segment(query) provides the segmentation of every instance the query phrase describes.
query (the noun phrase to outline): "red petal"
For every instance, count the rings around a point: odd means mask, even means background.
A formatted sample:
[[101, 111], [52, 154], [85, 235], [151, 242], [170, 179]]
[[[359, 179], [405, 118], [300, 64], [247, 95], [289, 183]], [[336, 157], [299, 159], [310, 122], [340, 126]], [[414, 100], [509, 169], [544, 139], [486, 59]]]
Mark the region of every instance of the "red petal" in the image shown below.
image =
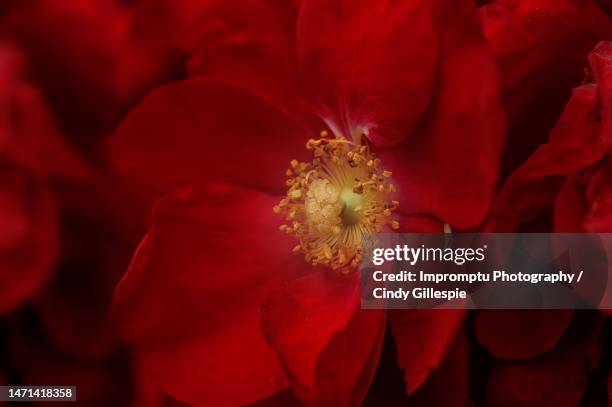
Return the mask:
[[457, 337], [448, 355], [438, 369], [432, 372], [431, 376], [424, 386], [418, 390], [410, 400], [410, 405], [427, 407], [436, 406], [453, 406], [466, 407], [469, 405], [468, 380], [469, 373], [468, 368], [468, 344], [465, 332], [461, 331]]
[[287, 1], [263, 1], [245, 0], [229, 3], [222, 0], [207, 1], [188, 37], [188, 48], [192, 55], [188, 62], [189, 76], [199, 76], [222, 79], [238, 83], [262, 93], [271, 98], [277, 106], [281, 106], [308, 121], [318, 131], [323, 129], [320, 119], [316, 118], [311, 107], [302, 96], [297, 73], [297, 62], [295, 52], [295, 25], [299, 8]]
[[440, 233], [444, 231], [444, 225], [440, 220], [428, 215], [418, 214], [413, 214], [407, 215], [403, 214], [399, 214], [399, 221], [400, 227], [397, 232], [404, 233]]
[[388, 145], [398, 143], [412, 132], [431, 99], [437, 52], [437, 37], [432, 26], [431, 4], [426, 1], [394, 2], [390, 3], [371, 0], [357, 3], [347, 0], [305, 0], [302, 5], [297, 30], [297, 46], [300, 69], [308, 91], [316, 105], [320, 115], [337, 135], [349, 138], [365, 133], [376, 145]]
[[[148, 86], [166, 76], [167, 55], [157, 48], [157, 38], [149, 32], [139, 33], [134, 20], [134, 12], [139, 7], [114, 1], [85, 0], [77, 2], [66, 0], [39, 0], [32, 2], [17, 2], [0, 20], [1, 34], [18, 44], [26, 52], [32, 75], [54, 102], [54, 107], [63, 127], [76, 137], [86, 146], [94, 139], [93, 135], [101, 130], [110, 130], [118, 118]], [[145, 21], [149, 26], [157, 23], [155, 28], [159, 29], [159, 20]]]
[[432, 310], [392, 310], [388, 313], [392, 331], [398, 350], [398, 362], [400, 367], [405, 370], [405, 379], [407, 386], [407, 393], [411, 394], [423, 385], [433, 370], [439, 367], [455, 340], [457, 333], [463, 322], [465, 314], [465, 310]]
[[0, 314], [6, 314], [36, 294], [48, 280], [55, 267], [59, 249], [58, 218], [55, 196], [46, 184], [38, 180], [27, 179], [23, 174], [17, 174], [10, 169], [2, 168], [3, 175], [0, 184]]
[[292, 240], [278, 231], [278, 220], [270, 208], [278, 202], [274, 197], [248, 189], [227, 184], [211, 184], [182, 189], [159, 202], [154, 213], [154, 226], [141, 244], [126, 275], [118, 287], [114, 299], [114, 313], [120, 333], [127, 341], [135, 345], [147, 372], [162, 390], [178, 400], [197, 405], [231, 405], [244, 404], [265, 398], [286, 386], [286, 379], [275, 354], [265, 341], [260, 329], [261, 321], [260, 311], [263, 300], [279, 282], [306, 262], [291, 254]]
[[597, 83], [602, 105], [602, 131], [603, 135], [609, 144], [612, 144], [612, 42], [600, 42], [589, 56], [589, 60]]
[[384, 333], [384, 312], [377, 310], [359, 310], [360, 302], [359, 279], [357, 273], [349, 276], [335, 275], [326, 269], [289, 282], [284, 289], [277, 290], [268, 297], [262, 309], [264, 330], [267, 334], [269, 342], [279, 355], [291, 381], [292, 389], [301, 400], [310, 405], [358, 406], [365, 395], [376, 367]]
[[551, 79], [559, 79], [559, 74], [579, 79], [583, 72], [585, 58], [598, 40], [612, 34], [608, 18], [591, 2], [581, 2], [573, 0], [497, 0], [481, 9], [481, 15], [484, 31], [488, 41], [495, 53], [502, 75], [503, 90], [507, 91], [517, 86], [528, 86], [528, 80], [535, 75], [545, 82], [538, 85], [542, 86]]
[[111, 154], [120, 172], [135, 182], [141, 183], [159, 193], [165, 193], [178, 187], [202, 180], [218, 179], [256, 186], [263, 189], [280, 192], [285, 189], [285, 172], [290, 160], [306, 153], [304, 145], [309, 136], [308, 131], [294, 122], [292, 118], [243, 88], [218, 81], [191, 79], [163, 87], [150, 94], [121, 124], [111, 140]]
[[405, 213], [422, 213], [429, 214], [460, 228], [474, 227], [480, 223], [488, 210], [491, 197], [496, 186], [501, 146], [504, 136], [496, 85], [497, 80], [494, 66], [479, 28], [479, 23], [474, 6], [470, 1], [436, 1], [435, 22], [441, 33], [441, 93], [434, 102], [430, 122], [398, 147], [378, 150], [384, 166], [392, 170], [400, 196], [400, 210]]
[[486, 37], [496, 57], [500, 71], [504, 100], [512, 126], [509, 131], [504, 157], [504, 175], [513, 170], [525, 161], [537, 146], [545, 141], [571, 95], [571, 89], [579, 84], [585, 77], [585, 59], [598, 40], [612, 37], [612, 26], [609, 19], [592, 1], [560, 0], [496, 0], [480, 10]]
[[62, 135], [57, 128], [52, 115], [49, 110], [40, 93], [33, 87], [25, 83], [21, 76], [23, 68], [20, 53], [12, 46], [0, 44], [0, 143], [3, 155], [17, 165], [44, 177], [60, 177], [65, 179], [82, 180], [88, 176], [89, 170], [72, 149], [63, 139]]
[[593, 201], [587, 215], [584, 219], [582, 226], [585, 231], [593, 233], [608, 233], [612, 231], [612, 185], [609, 184], [610, 177], [609, 173], [606, 173], [608, 184]]
[[583, 231], [582, 224], [587, 213], [587, 208], [583, 192], [581, 188], [578, 177], [575, 175], [569, 177], [565, 184], [558, 193], [554, 207], [553, 231], [561, 233], [575, 233]]
[[550, 407], [572, 407], [580, 405], [587, 383], [587, 377], [590, 369], [594, 369], [597, 365], [593, 364], [592, 357], [601, 351], [600, 336], [604, 334], [598, 329], [585, 329], [581, 326], [579, 332], [574, 332], [562, 340], [554, 350], [531, 361], [523, 362], [504, 363], [493, 367], [489, 380], [486, 404], [495, 407], [529, 407], [533, 406]]
[[488, 228], [498, 232], [506, 232], [517, 231], [521, 225], [530, 221], [552, 206], [557, 193], [567, 175], [581, 170], [597, 162], [605, 152], [606, 147], [598, 137], [597, 129], [598, 103], [596, 88], [593, 84], [575, 89], [573, 95], [550, 138], [550, 142], [540, 147], [528, 161], [508, 178], [496, 200]]
[[573, 311], [569, 310], [483, 310], [478, 313], [476, 324], [476, 334], [481, 344], [498, 359], [516, 359], [521, 360], [534, 358], [552, 349], [564, 333], [572, 318]]

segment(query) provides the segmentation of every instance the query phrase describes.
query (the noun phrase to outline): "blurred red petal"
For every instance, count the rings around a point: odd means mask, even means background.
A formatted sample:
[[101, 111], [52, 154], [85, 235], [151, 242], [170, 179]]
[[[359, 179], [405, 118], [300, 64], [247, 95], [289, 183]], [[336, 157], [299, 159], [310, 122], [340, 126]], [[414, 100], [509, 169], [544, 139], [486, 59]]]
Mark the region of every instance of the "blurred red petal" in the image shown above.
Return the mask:
[[[30, 2], [16, 2], [0, 20], [1, 24], [0, 35], [14, 41], [26, 51], [27, 58], [30, 63], [32, 76], [54, 103], [55, 112], [60, 119], [62, 125], [82, 146], [89, 146], [98, 132], [110, 129], [121, 113], [152, 84], [168, 75], [168, 58], [162, 44], [157, 44], [155, 35], [140, 36], [134, 11], [140, 11], [138, 7], [117, 1], [95, 0], [85, 0], [76, 2], [69, 0], [39, 0]], [[158, 19], [147, 23], [159, 25]]]
[[[22, 318], [21, 320], [13, 319], [9, 327], [9, 335], [7, 348], [20, 385], [29, 386], [76, 386], [78, 404], [94, 407], [119, 406], [126, 403], [130, 395], [130, 384], [129, 367], [121, 354], [115, 354], [104, 360], [92, 362], [71, 358], [49, 344], [32, 326], [31, 321]], [[37, 401], [32, 403], [33, 406], [61, 407], [66, 405], [66, 401]]]
[[481, 310], [478, 314], [476, 322], [476, 335], [480, 343], [495, 357], [499, 359], [511, 359], [520, 360], [531, 359], [549, 351], [554, 347], [565, 332], [572, 318], [573, 310]]
[[153, 228], [141, 244], [126, 275], [117, 288], [114, 300], [114, 314], [121, 336], [134, 345], [146, 372], [162, 391], [181, 401], [198, 405], [231, 405], [244, 404], [265, 398], [286, 387], [286, 379], [276, 356], [265, 340], [260, 329], [261, 319], [260, 311], [263, 300], [279, 282], [288, 276], [288, 270], [299, 270], [299, 265], [306, 263], [291, 254], [292, 241], [278, 231], [278, 221], [270, 208], [278, 202], [273, 196], [229, 184], [209, 184], [184, 188], [159, 201], [154, 212]]
[[291, 388], [303, 402], [310, 405], [354, 406], [360, 404], [372, 378], [376, 367], [384, 333], [384, 310], [360, 310], [360, 287], [357, 273], [347, 276], [334, 274], [325, 269], [288, 282], [284, 288], [276, 290], [267, 298], [262, 309], [263, 328], [271, 345], [278, 354], [290, 380]]
[[381, 157], [383, 164], [391, 170], [398, 189], [400, 209], [403, 213], [426, 213], [460, 228], [474, 227], [481, 223], [489, 208], [490, 201], [496, 185], [500, 154], [504, 136], [503, 122], [496, 86], [497, 80], [493, 63], [481, 33], [474, 5], [470, 2], [443, 0], [435, 3], [434, 24], [440, 28], [441, 54], [441, 92], [434, 101], [428, 124], [395, 148], [382, 148], [377, 151]]
[[16, 165], [43, 177], [57, 177], [73, 180], [84, 180], [89, 174], [89, 170], [77, 154], [63, 139], [62, 135], [57, 128], [52, 115], [40, 92], [32, 86], [26, 83], [23, 74], [24, 67], [20, 52], [14, 46], [7, 44], [0, 44], [0, 143], [4, 158], [12, 161]]
[[438, 368], [448, 353], [455, 340], [465, 316], [465, 310], [451, 310], [421, 309], [419, 310], [392, 310], [388, 312], [391, 328], [398, 350], [398, 364], [405, 371], [406, 391], [411, 394], [423, 385], [434, 369]]
[[126, 117], [110, 141], [111, 156], [122, 177], [128, 177], [134, 188], [152, 189], [155, 194], [166, 193], [179, 187], [203, 180], [213, 179], [237, 182], [280, 193], [285, 189], [285, 173], [290, 161], [307, 153], [304, 144], [311, 134], [289, 116], [244, 88], [219, 81], [198, 79], [192, 79], [165, 86], [153, 92]]
[[0, 182], [0, 314], [7, 314], [40, 291], [49, 278], [54, 269], [58, 256], [59, 248], [58, 215], [55, 198], [52, 192], [46, 184], [37, 179], [27, 180], [24, 176], [2, 167], [3, 178]]
[[312, 98], [320, 115], [337, 135], [352, 138], [364, 134], [377, 145], [388, 145], [398, 143], [409, 135], [416, 126], [432, 96], [437, 52], [437, 36], [433, 28], [430, 1], [396, 2], [388, 3], [371, 0], [357, 3], [345, 0], [305, 0], [302, 5], [297, 28], [297, 47], [300, 70], [304, 78], [304, 84]]
[[598, 366], [598, 359], [600, 355], [602, 345], [599, 325], [595, 323], [595, 327], [581, 327], [564, 338], [555, 349], [548, 353], [528, 362], [512, 362], [502, 363], [493, 367], [488, 384], [486, 404], [492, 407], [571, 407], [578, 406], [583, 396], [587, 383], [587, 375]]

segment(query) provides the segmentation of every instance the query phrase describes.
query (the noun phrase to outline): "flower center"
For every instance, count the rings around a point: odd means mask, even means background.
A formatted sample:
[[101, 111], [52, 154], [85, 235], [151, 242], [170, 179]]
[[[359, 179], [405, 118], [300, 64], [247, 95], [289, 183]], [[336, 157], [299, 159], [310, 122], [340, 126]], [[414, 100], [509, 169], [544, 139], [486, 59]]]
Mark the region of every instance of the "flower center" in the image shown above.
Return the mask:
[[313, 152], [314, 159], [310, 162], [291, 161], [291, 168], [287, 170], [287, 195], [273, 208], [275, 213], [284, 215], [286, 223], [279, 228], [288, 234], [295, 236], [298, 242], [292, 251], [303, 253], [306, 260], [315, 266], [322, 265], [348, 272], [352, 268], [356, 268], [361, 260], [361, 241], [365, 234], [381, 232], [389, 228], [396, 229], [400, 226], [397, 221], [392, 219], [392, 213], [400, 203], [389, 199], [396, 189], [390, 181], [391, 173], [380, 168], [380, 160], [364, 145], [359, 145], [348, 140], [328, 138], [327, 132], [323, 131], [320, 139], [310, 139], [305, 147]]

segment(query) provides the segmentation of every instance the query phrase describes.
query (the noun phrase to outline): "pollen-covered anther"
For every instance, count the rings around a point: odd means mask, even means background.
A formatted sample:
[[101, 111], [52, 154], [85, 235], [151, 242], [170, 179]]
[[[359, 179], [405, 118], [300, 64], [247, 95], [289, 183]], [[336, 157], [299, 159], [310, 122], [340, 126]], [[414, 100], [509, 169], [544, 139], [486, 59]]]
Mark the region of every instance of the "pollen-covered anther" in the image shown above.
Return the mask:
[[365, 235], [399, 228], [399, 222], [393, 219], [393, 213], [397, 208], [400, 202], [390, 199], [396, 188], [390, 181], [393, 173], [380, 168], [381, 161], [367, 147], [342, 138], [334, 138], [325, 131], [321, 131], [319, 139], [310, 139], [305, 147], [313, 153], [313, 160], [309, 162], [300, 162], [291, 159], [290, 167], [286, 172], [288, 190], [286, 196], [273, 208], [273, 212], [285, 216], [286, 223], [280, 227], [281, 231], [294, 236], [298, 241], [292, 252], [302, 253], [307, 261], [314, 266], [326, 266], [344, 273], [356, 268], [361, 260], [361, 241]]

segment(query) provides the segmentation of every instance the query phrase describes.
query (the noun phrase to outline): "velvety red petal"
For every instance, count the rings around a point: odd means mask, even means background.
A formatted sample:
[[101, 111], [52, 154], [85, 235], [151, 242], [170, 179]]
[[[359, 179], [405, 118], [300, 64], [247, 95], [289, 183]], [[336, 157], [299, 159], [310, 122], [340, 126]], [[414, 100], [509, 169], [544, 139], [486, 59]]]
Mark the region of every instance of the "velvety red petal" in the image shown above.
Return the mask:
[[360, 287], [357, 273], [347, 276], [334, 274], [327, 269], [288, 282], [284, 287], [273, 292], [266, 300], [262, 308], [263, 326], [269, 342], [278, 354], [290, 380], [291, 388], [306, 405], [323, 405], [348, 406], [359, 405], [373, 376], [384, 334], [384, 312], [379, 310], [360, 310]]
[[202, 406], [212, 406], [245, 404], [265, 398], [286, 387], [287, 382], [277, 357], [264, 339], [261, 330], [261, 303], [278, 283], [307, 263], [290, 252], [294, 242], [278, 230], [278, 220], [271, 209], [277, 202], [276, 198], [253, 190], [228, 184], [207, 184], [182, 189], [158, 202], [154, 212], [153, 227], [141, 244], [126, 275], [117, 288], [114, 300], [114, 314], [121, 336], [134, 345], [147, 373], [162, 391], [181, 401]]
[[400, 212], [429, 214], [460, 228], [474, 227], [482, 221], [489, 208], [490, 200], [497, 182], [501, 146], [504, 138], [503, 122], [496, 87], [497, 80], [493, 63], [481, 33], [475, 7], [471, 2], [457, 1], [438, 1], [434, 10], [434, 24], [440, 28], [441, 56], [440, 93], [434, 101], [429, 121], [412, 136], [397, 147], [378, 149], [383, 165], [391, 170], [399, 190]]
[[8, 169], [0, 167], [2, 174], [0, 185], [0, 314], [6, 314], [39, 292], [48, 280], [55, 267], [59, 250], [58, 214], [55, 197], [47, 185], [40, 180], [32, 179]]
[[306, 154], [305, 143], [311, 134], [290, 117], [244, 88], [217, 81], [198, 79], [190, 79], [163, 87], [150, 94], [121, 124], [110, 141], [111, 156], [120, 174], [134, 182], [134, 187], [147, 187], [158, 193], [168, 192], [181, 186], [202, 180], [218, 179], [237, 182], [280, 193], [285, 189], [285, 172], [291, 160]]
[[455, 340], [465, 316], [465, 310], [438, 310], [434, 309], [424, 310], [392, 310], [388, 312], [391, 328], [398, 350], [398, 364], [405, 372], [405, 377], [407, 393], [411, 394], [423, 385], [432, 372], [438, 368], [448, 353]]
[[388, 145], [397, 143], [405, 138], [413, 131], [432, 97], [437, 55], [437, 36], [432, 25], [432, 15], [430, 1], [393, 2], [365, 1], [357, 3], [346, 0], [305, 0], [302, 5], [297, 28], [297, 47], [300, 71], [304, 79], [304, 85], [311, 96], [320, 115], [337, 135], [351, 138], [364, 134], [377, 145]]
[[534, 358], [548, 351], [554, 347], [566, 330], [572, 318], [573, 311], [569, 310], [480, 310], [476, 322], [476, 335], [481, 344], [495, 357], [501, 359], [514, 359], [521, 360]]
[[587, 85], [574, 90], [573, 95], [550, 138], [550, 142], [540, 147], [529, 160], [508, 178], [496, 200], [488, 226], [489, 231], [508, 232], [517, 231], [523, 223], [527, 223], [548, 209], [551, 209], [555, 198], [567, 175], [581, 170], [595, 163], [602, 157], [606, 150], [606, 145], [599, 140], [597, 117], [599, 113], [599, 104], [595, 85]]
[[440, 367], [433, 371], [430, 377], [425, 383], [410, 399], [410, 405], [428, 407], [443, 407], [448, 406], [469, 407], [469, 395], [468, 380], [469, 374], [468, 363], [468, 344], [465, 332], [461, 331], [458, 335], [446, 358], [445, 358]]
[[189, 75], [223, 79], [241, 84], [264, 94], [276, 104], [294, 113], [312, 126], [317, 132], [323, 129], [323, 124], [316, 116], [311, 106], [303, 95], [298, 78], [295, 48], [295, 32], [298, 7], [290, 2], [275, 0], [260, 1], [248, 0], [229, 3], [222, 0], [206, 2], [185, 41], [191, 56], [187, 64]]

